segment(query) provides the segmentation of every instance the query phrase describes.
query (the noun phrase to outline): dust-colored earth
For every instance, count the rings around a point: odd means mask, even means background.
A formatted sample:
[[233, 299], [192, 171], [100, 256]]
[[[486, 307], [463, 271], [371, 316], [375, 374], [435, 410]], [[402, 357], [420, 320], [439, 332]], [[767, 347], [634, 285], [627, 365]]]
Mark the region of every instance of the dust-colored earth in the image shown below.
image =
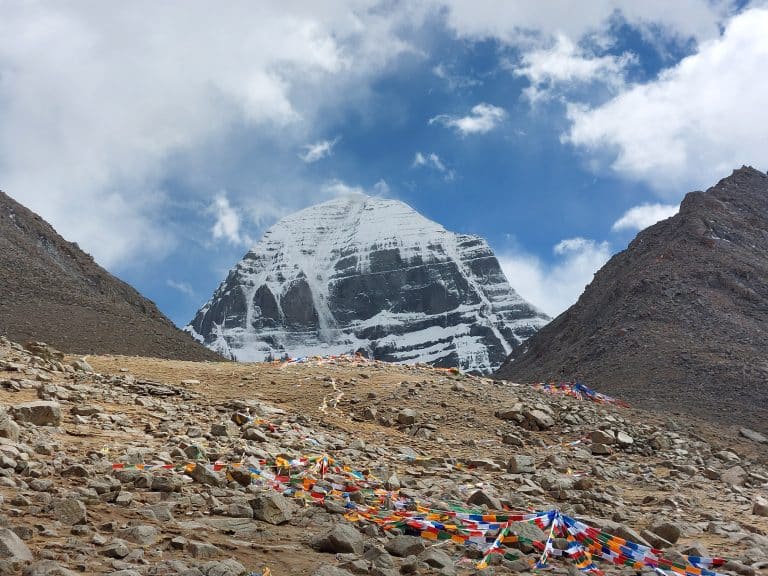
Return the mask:
[[[123, 483], [122, 490], [94, 493], [103, 483], [116, 482], [112, 464], [132, 462], [138, 453], [145, 464], [177, 459], [173, 448], [197, 442], [219, 461], [236, 461], [240, 449], [298, 455], [320, 449], [353, 468], [398, 476], [407, 492], [437, 499], [449, 493], [466, 498], [479, 487], [513, 510], [557, 508], [599, 525], [623, 524], [640, 532], [664, 518], [683, 530], [675, 551], [695, 544], [711, 554], [736, 559], [743, 574], [764, 570], [768, 556], [768, 518], [752, 513], [755, 502], [766, 494], [766, 445], [739, 436], [737, 429], [713, 427], [674, 415], [666, 416], [552, 395], [523, 386], [428, 368], [342, 360], [283, 365], [174, 361], [122, 356], [96, 356], [85, 358], [97, 374], [57, 370], [6, 346], [0, 355], [15, 368], [0, 372], [0, 404], [10, 407], [45, 396], [59, 403], [62, 415], [59, 427], [22, 424], [18, 451], [31, 447], [28, 467], [0, 477], [6, 524], [22, 535], [37, 564], [45, 559], [76, 572], [98, 574], [175, 574], [173, 560], [206, 574], [230, 573], [212, 564], [232, 557], [246, 569], [260, 574], [267, 566], [273, 574], [312, 574], [325, 564], [360, 573], [363, 562], [352, 567], [350, 556], [317, 552], [308, 543], [343, 519], [328, 508], [297, 505], [291, 521], [278, 525], [228, 514], [244, 493], [240, 487], [203, 485], [178, 472], [156, 471], [148, 474], [185, 476], [180, 491], [162, 492], [142, 488], [137, 481]], [[228, 422], [238, 402], [279, 408], [270, 418], [302, 428], [302, 437], [267, 433], [267, 439], [251, 442], [237, 430], [222, 437], [211, 433], [214, 425]], [[629, 448], [610, 447], [608, 455], [592, 455], [590, 433], [599, 429], [623, 431], [635, 440]], [[105, 551], [136, 525], [155, 527], [157, 535], [150, 544], [128, 541], [129, 556], [111, 559]], [[52, 511], [50, 499], [78, 498], [87, 506], [87, 520], [71, 527]], [[533, 474], [509, 473], [506, 463], [516, 455], [532, 455], [537, 468]], [[438, 545], [459, 563], [443, 573], [474, 571], [459, 545]], [[587, 478], [583, 489], [545, 489], [546, 477]], [[553, 416], [553, 424], [539, 426], [513, 416], [540, 409]], [[388, 535], [364, 523], [359, 525], [371, 546], [387, 542]], [[743, 467], [744, 479], [732, 485], [722, 479], [735, 466]], [[415, 425], [397, 422], [404, 408], [416, 414]], [[169, 508], [171, 519], [149, 513], [158, 506]], [[42, 492], [31, 479], [50, 480], [52, 485]], [[207, 552], [190, 546], [191, 541], [216, 546]], [[94, 407], [90, 417], [72, 413], [83, 406]], [[565, 573], [569, 567], [566, 560], [553, 563], [556, 571]], [[415, 573], [427, 573], [434, 568], [416, 564]], [[412, 571], [405, 559], [394, 569]], [[512, 570], [501, 564], [490, 569], [498, 573]], [[130, 500], [115, 501], [116, 495], [130, 493]]]

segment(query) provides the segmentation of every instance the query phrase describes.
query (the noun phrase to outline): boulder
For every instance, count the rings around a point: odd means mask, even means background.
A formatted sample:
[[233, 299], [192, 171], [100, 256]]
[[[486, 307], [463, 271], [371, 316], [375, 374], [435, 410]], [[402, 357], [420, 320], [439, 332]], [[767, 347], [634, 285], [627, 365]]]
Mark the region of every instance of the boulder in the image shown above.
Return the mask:
[[755, 442], [764, 444], [768, 444], [768, 437], [754, 430], [748, 428], [742, 427], [739, 431], [740, 435], [746, 438]]
[[158, 529], [151, 525], [139, 524], [141, 525], [131, 526], [119, 531], [118, 536], [130, 542], [144, 546], [156, 544], [158, 537]]
[[38, 426], [59, 426], [61, 419], [61, 410], [59, 402], [47, 401], [32, 401], [15, 405], [12, 409], [12, 413], [15, 420], [19, 422], [29, 423]]
[[768, 517], [768, 501], [761, 497], [757, 496], [754, 502], [752, 510], [752, 514], [764, 517]]
[[555, 426], [555, 421], [551, 416], [542, 410], [536, 409], [525, 412], [526, 419], [534, 425], [538, 430], [545, 430]]
[[222, 554], [222, 550], [214, 545], [206, 542], [198, 541], [190, 541], [187, 545], [186, 551], [194, 558], [205, 559], [214, 558]]
[[404, 558], [410, 556], [417, 555], [424, 551], [426, 547], [423, 540], [419, 537], [415, 536], [400, 535], [395, 537], [387, 542], [385, 545], [385, 550], [394, 556]]
[[398, 423], [405, 426], [409, 426], [415, 424], [418, 415], [416, 411], [408, 408], [403, 409], [398, 413], [397, 418]]
[[55, 519], [67, 525], [76, 525], [85, 523], [87, 519], [87, 510], [85, 504], [81, 501], [74, 498], [60, 498], [53, 501], [53, 511]]
[[6, 438], [14, 442], [18, 442], [19, 438], [20, 428], [7, 412], [5, 408], [0, 407], [0, 437]]
[[79, 576], [78, 573], [61, 566], [59, 563], [52, 560], [44, 560], [36, 562], [26, 567], [22, 573], [22, 576]]
[[651, 527], [651, 531], [672, 544], [676, 544], [681, 535], [682, 531], [679, 526], [671, 522], [661, 522]]
[[482, 490], [477, 490], [467, 499], [467, 503], [486, 507], [492, 510], [502, 510], [502, 505], [499, 499]]
[[224, 479], [219, 474], [208, 468], [205, 464], [197, 463], [188, 474], [197, 482], [201, 484], [215, 486], [220, 486], [224, 483]]
[[442, 569], [454, 566], [453, 558], [440, 549], [435, 547], [430, 547], [419, 555], [419, 560], [434, 568]]
[[351, 576], [353, 575], [349, 572], [333, 565], [329, 564], [323, 564], [316, 568], [312, 574], [312, 576]]
[[7, 560], [24, 562], [25, 561], [31, 561], [33, 558], [32, 554], [24, 542], [11, 530], [7, 528], [0, 528], [0, 559]]
[[346, 523], [340, 523], [326, 533], [315, 537], [310, 542], [311, 547], [319, 552], [336, 553], [348, 553], [361, 554], [363, 551], [364, 539], [361, 533], [351, 525]]
[[721, 475], [721, 480], [725, 483], [732, 486], [742, 486], [745, 482], [747, 477], [747, 473], [741, 466], [737, 465], [725, 470]]
[[620, 447], [624, 448], [628, 448], [634, 444], [634, 439], [629, 435], [622, 431], [619, 431], [616, 435], [616, 440]]
[[606, 430], [596, 430], [590, 433], [590, 439], [593, 443], [609, 445], [616, 443], [616, 438], [612, 431]]
[[516, 474], [527, 474], [534, 473], [535, 469], [535, 464], [534, 457], [529, 455], [513, 455], [510, 459], [507, 466], [507, 471]]
[[263, 492], [250, 502], [253, 512], [253, 517], [273, 525], [279, 525], [290, 521], [293, 515], [293, 506], [290, 501], [281, 494], [274, 492]]

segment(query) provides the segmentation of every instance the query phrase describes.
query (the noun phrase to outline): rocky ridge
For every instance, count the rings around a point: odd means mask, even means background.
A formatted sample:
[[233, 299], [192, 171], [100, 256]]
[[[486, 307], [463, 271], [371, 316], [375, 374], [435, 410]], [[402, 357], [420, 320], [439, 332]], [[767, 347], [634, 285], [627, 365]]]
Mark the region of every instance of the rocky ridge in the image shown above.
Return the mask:
[[579, 379], [649, 410], [681, 412], [722, 423], [745, 423], [764, 433], [768, 432], [768, 223], [768, 175], [745, 166], [706, 191], [686, 194], [678, 214], [641, 231], [625, 250], [615, 255], [596, 275], [577, 302], [514, 352], [498, 372], [499, 377], [523, 382]]
[[[373, 473], [392, 490], [430, 502], [458, 503], [476, 510], [559, 510], [615, 534], [662, 548], [671, 559], [680, 554], [721, 555], [732, 560], [717, 571], [748, 576], [765, 571], [768, 561], [766, 438], [745, 428], [740, 435], [717, 428], [698, 428], [685, 419], [656, 419], [646, 413], [546, 394], [523, 386], [427, 368], [339, 360], [287, 365], [255, 365], [178, 362], [122, 357], [66, 358], [39, 342], [23, 347], [0, 339], [0, 497], [0, 573], [36, 576], [84, 573], [120, 576], [167, 575], [243, 575], [265, 571], [325, 576], [474, 573], [466, 548], [444, 540], [436, 544], [364, 521], [352, 523], [344, 518], [348, 510], [329, 498], [323, 506], [284, 496], [260, 485], [240, 465], [319, 454]], [[494, 560], [493, 574], [527, 571], [539, 551], [522, 541], [513, 546], [518, 560]], [[573, 573], [567, 561], [552, 561], [555, 573]], [[524, 528], [531, 539], [542, 539], [541, 531], [529, 524]], [[627, 573], [608, 565], [607, 573]], [[220, 470], [206, 463], [223, 462]]]
[[512, 350], [547, 322], [548, 318], [525, 301], [511, 288], [487, 242], [476, 236], [456, 234], [427, 219], [402, 202], [356, 194], [328, 201], [285, 217], [266, 232], [261, 241], [243, 257], [186, 329], [212, 350], [241, 361], [363, 352], [369, 357], [394, 362], [421, 362], [487, 373], [497, 368]]
[[0, 191], [0, 334], [19, 341], [44, 340], [68, 352], [81, 354], [112, 353], [143, 355], [192, 360], [221, 360], [220, 356], [200, 345], [180, 330], [158, 310], [155, 304], [101, 267], [75, 244], [66, 241], [43, 219]]

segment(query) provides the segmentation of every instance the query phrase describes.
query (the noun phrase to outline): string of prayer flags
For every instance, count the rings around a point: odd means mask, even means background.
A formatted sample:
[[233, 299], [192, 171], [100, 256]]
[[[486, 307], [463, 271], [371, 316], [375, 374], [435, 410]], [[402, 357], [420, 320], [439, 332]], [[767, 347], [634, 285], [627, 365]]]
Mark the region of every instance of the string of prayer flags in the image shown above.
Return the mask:
[[532, 388], [551, 394], [558, 394], [602, 404], [610, 404], [625, 407], [630, 406], [625, 402], [599, 392], [579, 382], [553, 382], [545, 383], [541, 382], [532, 384]]

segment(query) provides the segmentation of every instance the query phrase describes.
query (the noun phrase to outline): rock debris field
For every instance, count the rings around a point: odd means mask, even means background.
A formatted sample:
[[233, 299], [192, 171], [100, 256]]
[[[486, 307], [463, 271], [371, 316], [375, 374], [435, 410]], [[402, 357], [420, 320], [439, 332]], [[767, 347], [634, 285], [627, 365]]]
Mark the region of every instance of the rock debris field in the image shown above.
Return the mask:
[[[715, 427], [692, 419], [591, 402], [524, 386], [420, 366], [391, 365], [346, 358], [278, 365], [172, 361], [123, 356], [67, 357], [40, 342], [21, 346], [0, 338], [0, 574], [55, 576], [76, 574], [221, 576], [307, 574], [320, 576], [548, 572], [576, 575], [588, 559], [572, 552], [585, 542], [562, 527], [591, 527], [607, 549], [628, 540], [667, 574], [768, 574], [768, 445], [764, 436], [749, 429]], [[654, 573], [651, 563], [620, 566], [593, 556], [593, 569], [608, 574]]]

